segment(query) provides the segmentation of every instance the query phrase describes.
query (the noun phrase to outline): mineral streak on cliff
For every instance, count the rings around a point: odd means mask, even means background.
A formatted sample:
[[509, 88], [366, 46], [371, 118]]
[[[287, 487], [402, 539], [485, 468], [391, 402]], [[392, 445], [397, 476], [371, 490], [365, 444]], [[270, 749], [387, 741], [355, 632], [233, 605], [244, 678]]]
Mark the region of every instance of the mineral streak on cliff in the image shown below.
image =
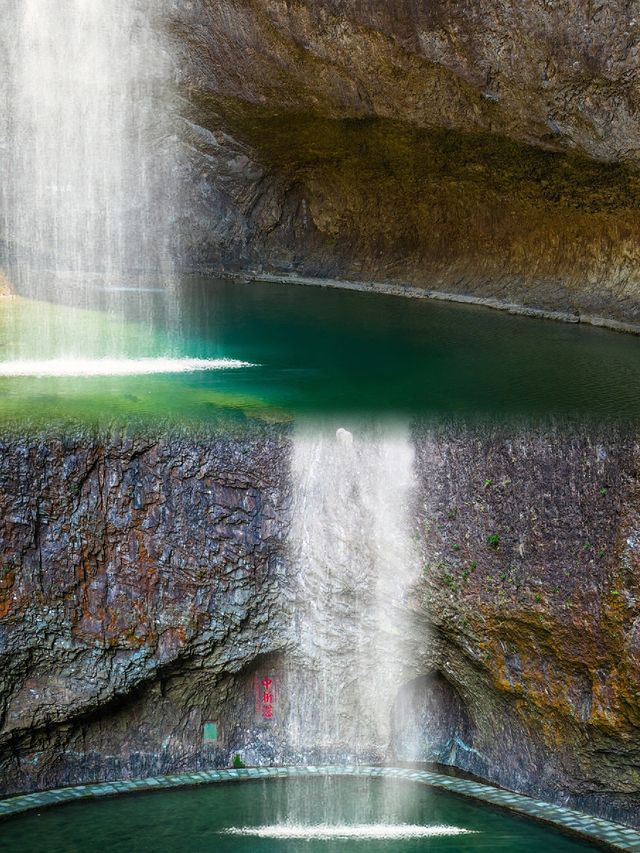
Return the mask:
[[[301, 563], [290, 534], [295, 518], [291, 436], [288, 428], [272, 427], [220, 436], [136, 437], [121, 434], [28, 440], [4, 437], [0, 457], [0, 772], [3, 793], [84, 781], [131, 777], [227, 764], [236, 752], [267, 765], [297, 758], [287, 723], [287, 705], [313, 686], [314, 660], [292, 620]], [[417, 502], [412, 516], [420, 575], [402, 604], [402, 666], [396, 668], [397, 701], [388, 703], [387, 755], [395, 760], [422, 759], [451, 763], [509, 787], [631, 823], [638, 824], [639, 662], [640, 494], [637, 487], [640, 446], [635, 436], [609, 429], [479, 430], [415, 426], [412, 436]], [[368, 613], [355, 595], [318, 602], [328, 639], [341, 637], [341, 626]], [[255, 710], [255, 678], [267, 675], [280, 682], [274, 719], [262, 720]], [[354, 706], [348, 683], [336, 679], [337, 737], [354, 725], [361, 735], [374, 728], [349, 719]], [[365, 524], [359, 548], [363, 566], [385, 545], [367, 536]], [[217, 723], [217, 741], [204, 742], [204, 723]], [[379, 751], [376, 737], [358, 746]], [[338, 542], [331, 544], [332, 560], [342, 553]]]
[[626, 0], [605, 3], [588, 0], [492, 0], [483, 4], [376, 0], [364, 4], [330, 0], [199, 0], [178, 8], [170, 25], [184, 55], [184, 86], [191, 105], [186, 131], [197, 188], [190, 224], [190, 262], [218, 269], [278, 272], [379, 281], [405, 281], [423, 287], [492, 296], [532, 306], [639, 320], [640, 125], [637, 120], [640, 19]]

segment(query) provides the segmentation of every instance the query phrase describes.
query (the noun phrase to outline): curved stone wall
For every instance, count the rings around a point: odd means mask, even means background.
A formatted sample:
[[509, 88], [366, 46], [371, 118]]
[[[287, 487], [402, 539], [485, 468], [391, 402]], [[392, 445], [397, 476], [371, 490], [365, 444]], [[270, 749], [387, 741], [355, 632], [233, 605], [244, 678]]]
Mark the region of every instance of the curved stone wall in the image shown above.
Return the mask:
[[388, 767], [348, 766], [294, 766], [296, 767], [250, 768], [234, 770], [205, 771], [174, 776], [155, 777], [133, 781], [117, 781], [95, 785], [79, 786], [23, 796], [0, 801], [0, 819], [27, 812], [83, 799], [220, 782], [239, 782], [251, 780], [294, 778], [309, 776], [365, 776], [404, 779], [475, 800], [552, 826], [561, 831], [600, 843], [610, 849], [630, 851], [640, 848], [640, 833], [615, 823], [591, 817], [579, 812], [542, 802], [469, 780], [457, 779], [431, 772]]

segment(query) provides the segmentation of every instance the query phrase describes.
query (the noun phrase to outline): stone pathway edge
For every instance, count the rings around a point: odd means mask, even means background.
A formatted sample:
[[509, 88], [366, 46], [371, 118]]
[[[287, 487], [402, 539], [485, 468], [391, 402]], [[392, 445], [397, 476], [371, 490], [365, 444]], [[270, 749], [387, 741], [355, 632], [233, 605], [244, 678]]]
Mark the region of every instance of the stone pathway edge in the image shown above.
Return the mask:
[[421, 770], [375, 766], [285, 766], [204, 771], [135, 780], [80, 785], [12, 797], [0, 801], [0, 819], [31, 811], [88, 798], [220, 782], [321, 775], [386, 777], [405, 779], [485, 803], [551, 826], [562, 831], [602, 845], [609, 849], [640, 853], [640, 832], [628, 827], [574, 810], [541, 801], [482, 783]]

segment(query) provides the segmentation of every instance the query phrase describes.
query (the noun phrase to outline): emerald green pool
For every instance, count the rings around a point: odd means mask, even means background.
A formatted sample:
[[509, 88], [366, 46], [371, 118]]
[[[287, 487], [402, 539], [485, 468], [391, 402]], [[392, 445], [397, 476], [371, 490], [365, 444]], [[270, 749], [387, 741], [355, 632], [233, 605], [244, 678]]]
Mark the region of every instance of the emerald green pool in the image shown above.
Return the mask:
[[390, 779], [348, 778], [328, 778], [252, 781], [125, 796], [77, 803], [12, 819], [2, 824], [2, 849], [8, 853], [83, 853], [91, 849], [108, 850], [112, 853], [166, 853], [215, 851], [219, 853], [269, 853], [273, 851], [317, 853], [348, 851], [363, 853], [410, 853], [414, 851], [503, 851], [568, 853], [596, 848], [543, 826], [412, 782]]
[[423, 414], [429, 416], [501, 419], [557, 416], [598, 419], [637, 419], [640, 415], [640, 338], [606, 330], [514, 316], [472, 306], [313, 287], [256, 282], [247, 284], [201, 278], [180, 282], [180, 311], [149, 310], [149, 305], [164, 298], [122, 293], [126, 323], [113, 314], [14, 299], [0, 301], [0, 360], [50, 358], [61, 351], [71, 359], [100, 358], [115, 351], [128, 358], [162, 357], [241, 360], [254, 366], [237, 369], [131, 376], [0, 376], [0, 420], [30, 419], [48, 422], [53, 418], [92, 421], [117, 418], [205, 423], [220, 416], [279, 420], [318, 413]]

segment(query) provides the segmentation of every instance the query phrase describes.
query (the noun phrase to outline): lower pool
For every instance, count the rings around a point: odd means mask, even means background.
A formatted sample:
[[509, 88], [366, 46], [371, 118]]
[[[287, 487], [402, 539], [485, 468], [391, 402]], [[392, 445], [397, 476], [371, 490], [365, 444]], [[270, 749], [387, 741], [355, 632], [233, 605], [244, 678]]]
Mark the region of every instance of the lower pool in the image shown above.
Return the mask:
[[597, 848], [585, 842], [561, 834], [548, 827], [406, 780], [377, 778], [323, 777], [249, 781], [170, 790], [79, 802], [10, 819], [1, 825], [2, 850], [6, 853], [70, 853], [92, 849], [126, 853], [214, 851], [218, 853], [268, 853], [272, 851], [318, 853], [353, 850], [357, 853], [408, 853], [412, 851], [541, 851], [559, 853]]

